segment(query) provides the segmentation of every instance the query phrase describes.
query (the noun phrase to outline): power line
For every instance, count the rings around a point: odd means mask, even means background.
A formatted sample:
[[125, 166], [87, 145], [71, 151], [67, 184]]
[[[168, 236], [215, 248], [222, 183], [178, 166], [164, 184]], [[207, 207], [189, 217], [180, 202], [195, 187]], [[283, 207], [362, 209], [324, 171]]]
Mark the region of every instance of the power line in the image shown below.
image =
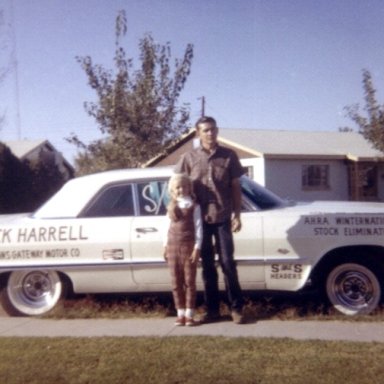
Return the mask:
[[21, 130], [20, 113], [20, 109], [19, 86], [18, 67], [17, 48], [16, 35], [14, 29], [14, 13], [13, 0], [10, 0], [10, 24], [11, 42], [12, 46], [11, 51], [11, 65], [13, 66], [14, 80], [14, 84], [16, 112], [15, 121], [16, 119], [17, 136], [20, 141], [22, 134]]

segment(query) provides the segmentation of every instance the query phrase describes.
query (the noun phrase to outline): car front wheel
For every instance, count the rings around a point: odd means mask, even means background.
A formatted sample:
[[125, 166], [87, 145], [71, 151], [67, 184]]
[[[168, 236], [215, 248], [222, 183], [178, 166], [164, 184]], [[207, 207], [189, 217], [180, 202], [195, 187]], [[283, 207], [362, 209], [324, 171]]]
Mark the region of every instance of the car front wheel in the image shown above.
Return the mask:
[[48, 270], [35, 270], [31, 271], [14, 271], [10, 273], [6, 284], [1, 293], [1, 299], [4, 310], [11, 315], [19, 315], [34, 316], [41, 315], [49, 311], [58, 303], [62, 296], [63, 292], [63, 284], [57, 272]]
[[377, 275], [370, 269], [363, 265], [355, 263], [347, 263], [339, 265], [332, 269], [327, 278], [326, 283], [326, 291], [328, 298], [335, 309], [346, 315], [370, 314], [378, 305], [381, 298], [381, 286]]

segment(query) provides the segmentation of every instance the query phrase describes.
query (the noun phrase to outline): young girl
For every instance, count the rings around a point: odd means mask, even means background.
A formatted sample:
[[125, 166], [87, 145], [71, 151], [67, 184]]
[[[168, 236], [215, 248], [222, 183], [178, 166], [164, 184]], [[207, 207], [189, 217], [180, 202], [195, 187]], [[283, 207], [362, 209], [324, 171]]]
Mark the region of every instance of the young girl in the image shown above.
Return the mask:
[[172, 290], [174, 302], [177, 312], [177, 317], [175, 325], [182, 326], [184, 325], [191, 326], [197, 325], [194, 315], [196, 296], [196, 277], [197, 263], [200, 257], [200, 251], [202, 239], [202, 226], [200, 206], [195, 202], [192, 190], [192, 181], [186, 174], [174, 174], [170, 179], [168, 187], [171, 198], [168, 208], [168, 215], [169, 222], [165, 242], [164, 256], [168, 263], [170, 269], [172, 282]]

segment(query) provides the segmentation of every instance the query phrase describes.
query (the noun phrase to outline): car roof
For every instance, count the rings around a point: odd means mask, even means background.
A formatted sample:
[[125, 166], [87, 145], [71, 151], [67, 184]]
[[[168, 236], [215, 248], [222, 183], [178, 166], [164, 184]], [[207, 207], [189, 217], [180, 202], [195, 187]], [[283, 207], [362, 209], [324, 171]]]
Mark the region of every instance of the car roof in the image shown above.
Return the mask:
[[172, 173], [172, 167], [155, 167], [151, 168], [131, 168], [106, 171], [96, 173], [82, 176], [73, 179], [68, 182], [73, 183], [79, 183], [77, 184], [86, 183], [92, 183], [98, 184], [103, 183], [103, 184], [121, 181], [131, 179], [142, 179], [156, 177], [170, 177]]
[[142, 168], [114, 170], [96, 173], [75, 178], [68, 181], [58, 192], [33, 214], [33, 218], [61, 218], [76, 217], [93, 196], [103, 187], [110, 184], [126, 181], [133, 181], [164, 177], [166, 178], [171, 176], [173, 171], [171, 167], [155, 167], [153, 168]]

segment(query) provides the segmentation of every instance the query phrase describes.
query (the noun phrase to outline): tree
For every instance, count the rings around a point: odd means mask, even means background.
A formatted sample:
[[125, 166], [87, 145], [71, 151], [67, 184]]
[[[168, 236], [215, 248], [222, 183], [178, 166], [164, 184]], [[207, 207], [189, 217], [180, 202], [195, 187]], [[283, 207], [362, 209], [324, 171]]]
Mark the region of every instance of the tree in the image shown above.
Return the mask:
[[347, 115], [349, 117], [357, 124], [360, 133], [368, 140], [372, 143], [375, 148], [381, 151], [384, 151], [384, 106], [379, 104], [376, 98], [376, 90], [373, 85], [371, 73], [366, 68], [363, 72], [363, 88], [365, 96], [365, 103], [364, 110], [366, 114], [365, 117], [360, 111], [360, 106], [357, 104], [346, 107]]
[[74, 133], [67, 139], [81, 151], [75, 160], [78, 173], [83, 174], [101, 170], [139, 166], [161, 151], [166, 144], [175, 139], [188, 129], [189, 109], [187, 105], [178, 106], [177, 101], [190, 73], [193, 55], [193, 46], [188, 44], [182, 59], [176, 59], [173, 72], [170, 65], [171, 49], [169, 42], [164, 45], [156, 44], [152, 36], [147, 34], [140, 40], [139, 47], [141, 64], [140, 69], [134, 70], [133, 59], [128, 58], [122, 42], [127, 32], [127, 23], [125, 11], [120, 11], [116, 19], [115, 32], [115, 53], [114, 58], [115, 72], [107, 70], [100, 65], [94, 64], [89, 56], [76, 58], [87, 75], [89, 85], [97, 94], [97, 102], [86, 102], [85, 107], [87, 113], [95, 119], [103, 137], [88, 144], [83, 143]]

